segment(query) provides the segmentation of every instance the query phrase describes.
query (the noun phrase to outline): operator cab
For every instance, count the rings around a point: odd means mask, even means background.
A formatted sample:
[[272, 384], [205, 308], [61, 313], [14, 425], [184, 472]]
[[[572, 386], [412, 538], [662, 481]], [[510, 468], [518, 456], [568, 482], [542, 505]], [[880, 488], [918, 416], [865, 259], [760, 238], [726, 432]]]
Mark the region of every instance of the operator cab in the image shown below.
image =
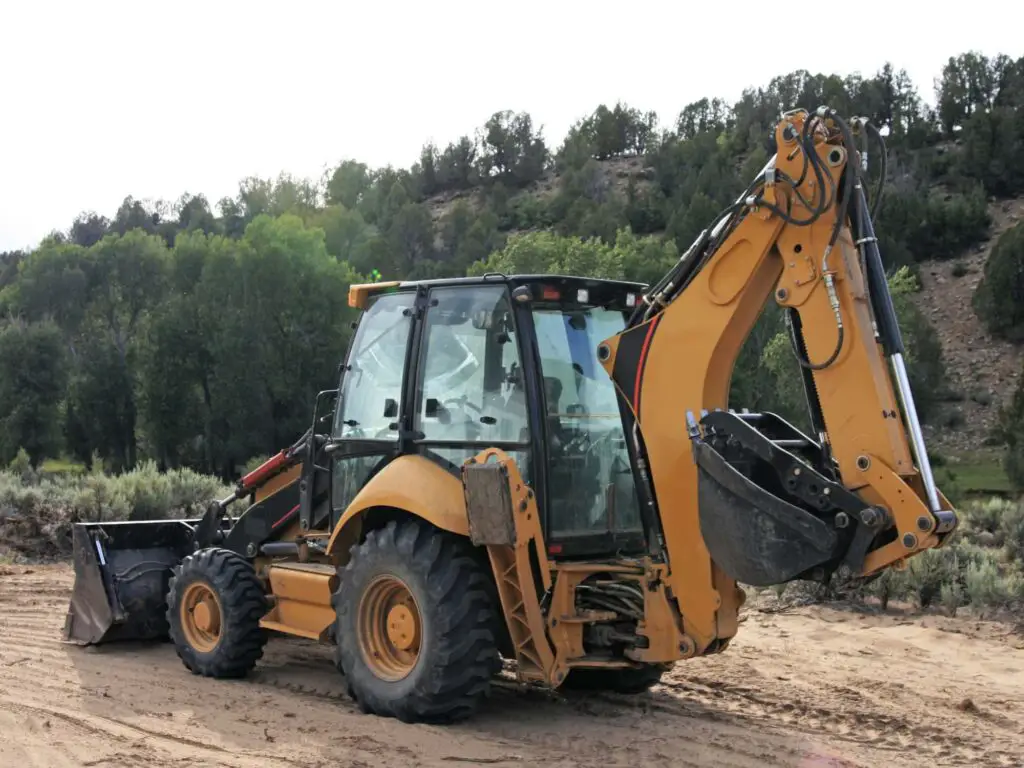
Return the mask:
[[336, 520], [369, 478], [398, 455], [420, 454], [458, 475], [463, 462], [490, 446], [510, 453], [536, 494], [550, 555], [567, 558], [640, 553], [646, 550], [638, 496], [630, 464], [631, 445], [623, 425], [632, 421], [612, 382], [597, 360], [597, 344], [622, 330], [645, 285], [571, 277], [490, 275], [478, 278], [375, 284], [354, 287], [350, 302], [363, 309], [342, 370], [332, 429], [332, 516]]

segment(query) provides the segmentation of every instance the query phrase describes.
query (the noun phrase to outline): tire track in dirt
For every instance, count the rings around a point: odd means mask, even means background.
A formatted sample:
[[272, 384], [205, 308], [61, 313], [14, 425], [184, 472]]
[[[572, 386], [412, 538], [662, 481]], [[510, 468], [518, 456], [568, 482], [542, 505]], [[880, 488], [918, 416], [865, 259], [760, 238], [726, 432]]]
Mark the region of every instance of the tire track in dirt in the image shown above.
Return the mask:
[[[169, 645], [129, 644], [88, 649], [66, 646], [59, 641], [73, 574], [65, 565], [6, 570], [0, 577], [0, 732], [11, 735], [0, 743], [0, 765], [182, 768], [187, 765], [232, 768], [295, 765], [303, 768], [478, 765], [589, 768], [644, 765], [739, 768], [945, 765], [1006, 766], [1024, 753], [1024, 654], [1008, 642], [900, 625], [885, 626], [854, 616], [797, 615], [768, 617], [752, 612], [727, 654], [677, 665], [660, 686], [644, 696], [554, 694], [502, 680], [477, 718], [454, 726], [409, 725], [361, 714], [346, 695], [344, 679], [333, 668], [330, 649], [291, 639], [273, 639], [255, 672], [244, 681], [214, 681], [188, 674]], [[961, 710], [955, 705], [969, 696], [976, 706]]]

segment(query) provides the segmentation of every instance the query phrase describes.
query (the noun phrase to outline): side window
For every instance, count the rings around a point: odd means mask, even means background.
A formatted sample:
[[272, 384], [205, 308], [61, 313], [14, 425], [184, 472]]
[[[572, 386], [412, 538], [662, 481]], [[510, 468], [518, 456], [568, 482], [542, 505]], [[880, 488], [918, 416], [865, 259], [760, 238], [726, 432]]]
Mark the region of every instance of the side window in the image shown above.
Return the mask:
[[424, 332], [417, 405], [416, 428], [423, 433], [425, 441], [454, 441], [487, 444], [504, 441], [519, 442], [528, 440], [526, 400], [518, 344], [506, 289], [502, 286], [480, 286], [469, 288], [438, 288], [431, 291]]
[[336, 412], [333, 434], [334, 438], [398, 440], [398, 431], [391, 426], [398, 423], [401, 399], [404, 367], [415, 296], [411, 292], [379, 296], [365, 311], [351, 346], [347, 370], [343, 373], [339, 402]]

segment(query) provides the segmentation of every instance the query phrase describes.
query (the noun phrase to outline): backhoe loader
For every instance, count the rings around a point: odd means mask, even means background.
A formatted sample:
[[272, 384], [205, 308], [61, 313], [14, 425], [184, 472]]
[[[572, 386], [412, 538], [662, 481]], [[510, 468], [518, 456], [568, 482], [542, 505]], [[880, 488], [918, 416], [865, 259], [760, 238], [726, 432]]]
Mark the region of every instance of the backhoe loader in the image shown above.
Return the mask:
[[[936, 487], [909, 385], [903, 345], [869, 211], [868, 148], [885, 143], [870, 123], [823, 109], [786, 112], [774, 131], [775, 154], [740, 197], [704, 230], [668, 273], [653, 285], [571, 276], [490, 274], [473, 278], [352, 285], [348, 301], [361, 312], [335, 388], [319, 393], [308, 433], [253, 472], [196, 520], [79, 523], [73, 531], [76, 581], [65, 627], [65, 640], [81, 644], [169, 636], [187, 670], [214, 678], [243, 677], [258, 663], [269, 636], [289, 635], [331, 645], [350, 694], [365, 711], [408, 721], [453, 721], [474, 712], [505, 662], [524, 683], [637, 692], [650, 688], [673, 662], [725, 651], [737, 632], [744, 586], [776, 585], [795, 580], [868, 579], [946, 541], [957, 525], [956, 511]], [[740, 348], [769, 300], [782, 307], [802, 375], [811, 427], [804, 432], [778, 415], [729, 409], [729, 384]]]

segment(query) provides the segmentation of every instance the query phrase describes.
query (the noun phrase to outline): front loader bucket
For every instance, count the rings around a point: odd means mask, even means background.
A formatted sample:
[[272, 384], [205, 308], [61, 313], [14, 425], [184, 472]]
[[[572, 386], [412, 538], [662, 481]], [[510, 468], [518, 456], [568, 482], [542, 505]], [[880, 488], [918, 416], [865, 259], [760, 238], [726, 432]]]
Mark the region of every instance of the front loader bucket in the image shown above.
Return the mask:
[[171, 569], [193, 550], [193, 527], [196, 521], [172, 520], [75, 524], [73, 531], [73, 554], [75, 581], [64, 629], [64, 640], [81, 645], [99, 644], [113, 641], [162, 639], [167, 636], [166, 599]]

